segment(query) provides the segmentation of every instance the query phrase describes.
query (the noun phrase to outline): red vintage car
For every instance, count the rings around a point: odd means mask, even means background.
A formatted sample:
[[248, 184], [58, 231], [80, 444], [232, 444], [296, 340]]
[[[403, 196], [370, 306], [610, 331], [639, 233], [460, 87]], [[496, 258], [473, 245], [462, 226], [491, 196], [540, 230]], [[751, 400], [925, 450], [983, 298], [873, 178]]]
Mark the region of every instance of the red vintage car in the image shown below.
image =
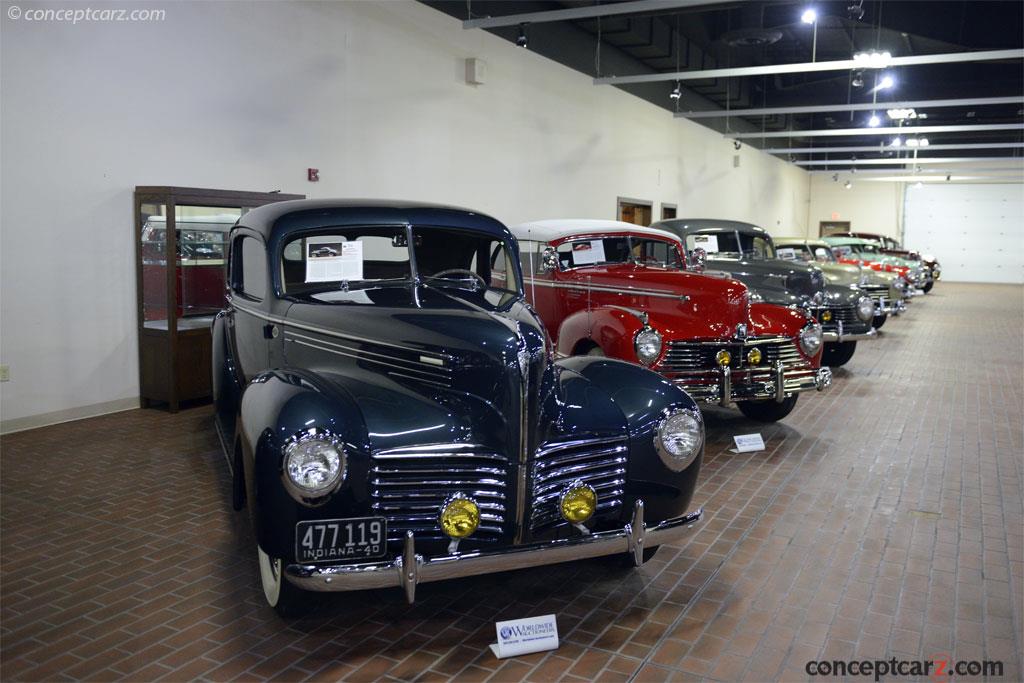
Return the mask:
[[519, 240], [527, 297], [554, 338], [557, 355], [602, 355], [648, 366], [683, 388], [698, 402], [736, 404], [746, 417], [763, 421], [777, 421], [792, 412], [800, 392], [825, 389], [831, 382], [831, 370], [821, 367], [822, 328], [802, 310], [772, 304], [752, 303], [746, 286], [733, 279], [687, 271], [683, 246], [672, 233], [613, 221], [569, 219], [527, 223], [511, 229]]

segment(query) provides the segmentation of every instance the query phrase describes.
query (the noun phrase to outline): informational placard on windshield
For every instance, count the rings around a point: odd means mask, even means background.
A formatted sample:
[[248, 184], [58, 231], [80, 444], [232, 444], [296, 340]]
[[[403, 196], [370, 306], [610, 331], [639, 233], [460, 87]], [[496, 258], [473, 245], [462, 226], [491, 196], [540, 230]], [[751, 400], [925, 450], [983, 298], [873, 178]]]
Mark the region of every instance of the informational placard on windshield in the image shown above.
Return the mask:
[[306, 282], [322, 282], [363, 280], [363, 244], [359, 241], [345, 241], [335, 236], [319, 236], [306, 239]]
[[718, 239], [716, 235], [692, 235], [693, 247], [704, 249], [705, 252], [710, 253], [718, 252], [719, 250]]
[[605, 262], [605, 257], [604, 244], [602, 240], [590, 240], [588, 241], [573, 242], [572, 247], [573, 265], [577, 266]]
[[794, 248], [783, 247], [776, 250], [777, 258], [785, 260], [796, 260], [796, 252]]

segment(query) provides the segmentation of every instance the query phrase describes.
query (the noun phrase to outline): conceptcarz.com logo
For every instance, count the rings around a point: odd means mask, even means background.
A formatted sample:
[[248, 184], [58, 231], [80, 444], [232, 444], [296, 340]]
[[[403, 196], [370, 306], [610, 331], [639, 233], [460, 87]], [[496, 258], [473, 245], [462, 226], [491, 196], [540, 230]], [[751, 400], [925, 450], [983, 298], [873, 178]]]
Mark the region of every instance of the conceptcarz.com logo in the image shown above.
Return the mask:
[[503, 640], [508, 640], [514, 637], [527, 638], [550, 635], [554, 633], [554, 629], [553, 624], [546, 622], [544, 623], [512, 626], [505, 626], [501, 628], [500, 635]]

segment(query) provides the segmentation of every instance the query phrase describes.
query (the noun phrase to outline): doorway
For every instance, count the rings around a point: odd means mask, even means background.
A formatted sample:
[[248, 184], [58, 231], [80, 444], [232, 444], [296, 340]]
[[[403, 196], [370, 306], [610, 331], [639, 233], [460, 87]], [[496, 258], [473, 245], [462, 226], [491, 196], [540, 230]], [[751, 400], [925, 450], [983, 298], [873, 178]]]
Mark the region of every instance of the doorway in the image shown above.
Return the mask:
[[673, 204], [661, 203], [661, 220], [665, 220], [674, 219], [677, 217], [677, 205]]
[[652, 221], [652, 214], [653, 202], [620, 197], [618, 200], [618, 220], [624, 222], [646, 227], [650, 225]]
[[822, 237], [841, 233], [850, 232], [851, 226], [851, 222], [847, 221], [843, 222], [837, 221], [823, 221], [819, 223], [819, 236]]

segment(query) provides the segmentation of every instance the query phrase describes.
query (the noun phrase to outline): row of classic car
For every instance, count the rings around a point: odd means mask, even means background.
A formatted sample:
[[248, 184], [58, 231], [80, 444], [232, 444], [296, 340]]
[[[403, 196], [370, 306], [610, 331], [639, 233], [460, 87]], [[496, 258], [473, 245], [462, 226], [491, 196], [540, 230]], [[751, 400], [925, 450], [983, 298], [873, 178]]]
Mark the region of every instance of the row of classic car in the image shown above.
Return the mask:
[[[228, 234], [227, 306], [212, 323], [215, 422], [231, 472], [233, 507], [250, 511], [262, 586], [268, 603], [284, 614], [300, 609], [308, 592], [401, 587], [410, 603], [423, 582], [619, 553], [637, 565], [690, 530], [703, 512], [689, 509], [704, 450], [703, 404], [735, 405], [753, 420], [774, 421], [787, 416], [802, 392], [823, 390], [831, 384], [830, 357], [845, 362], [844, 348], [873, 336], [872, 319], [896, 310], [898, 294], [888, 279], [836, 268], [832, 281], [807, 257], [780, 258], [769, 235], [752, 225], [706, 221], [672, 221], [650, 229], [610, 221], [541, 221], [508, 228], [486, 215], [451, 207], [409, 203], [321, 200], [275, 203], [244, 214]], [[887, 296], [873, 297], [863, 285], [885, 283]]]

